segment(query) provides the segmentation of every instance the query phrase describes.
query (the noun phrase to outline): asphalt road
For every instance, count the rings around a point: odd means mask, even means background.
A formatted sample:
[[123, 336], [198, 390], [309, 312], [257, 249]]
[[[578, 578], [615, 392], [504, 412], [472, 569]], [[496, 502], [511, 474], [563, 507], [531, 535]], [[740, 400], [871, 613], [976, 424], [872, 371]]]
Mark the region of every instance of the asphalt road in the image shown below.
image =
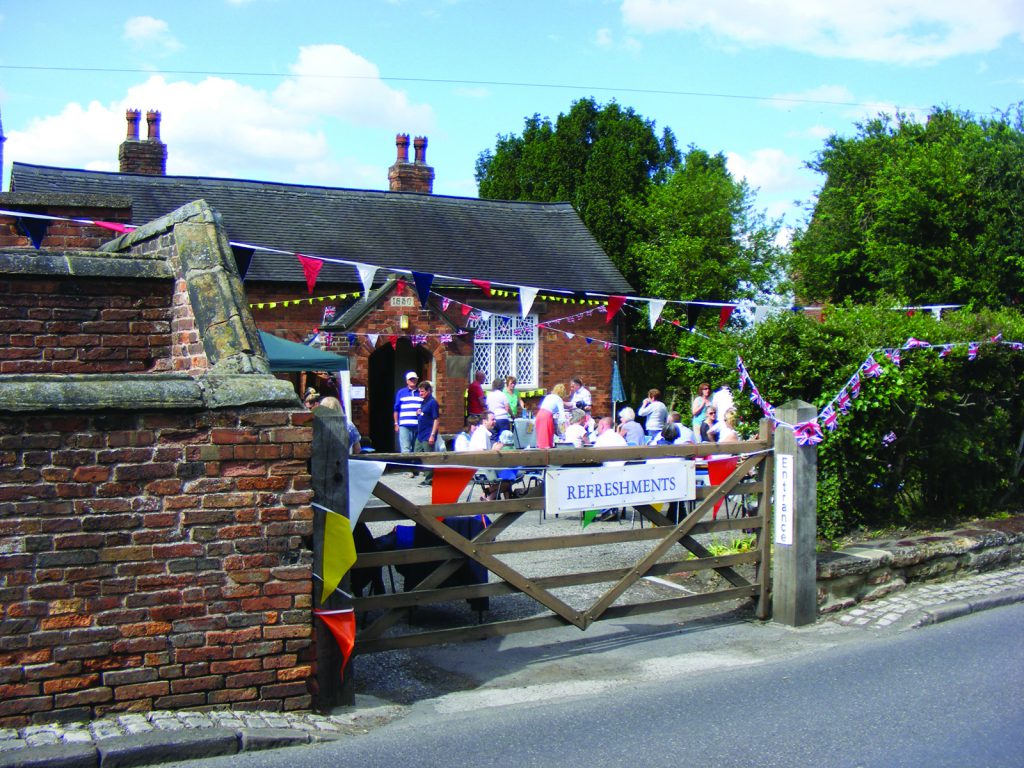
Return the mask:
[[525, 768], [531, 766], [644, 767], [695, 765], [720, 766], [834, 766], [1021, 767], [1024, 763], [1024, 604], [1018, 604], [907, 632], [864, 636], [863, 640], [813, 648], [787, 659], [620, 687], [617, 691], [530, 704], [441, 712], [429, 702], [422, 702], [403, 720], [330, 744], [175, 764], [184, 768], [357, 766], [361, 768], [461, 765]]

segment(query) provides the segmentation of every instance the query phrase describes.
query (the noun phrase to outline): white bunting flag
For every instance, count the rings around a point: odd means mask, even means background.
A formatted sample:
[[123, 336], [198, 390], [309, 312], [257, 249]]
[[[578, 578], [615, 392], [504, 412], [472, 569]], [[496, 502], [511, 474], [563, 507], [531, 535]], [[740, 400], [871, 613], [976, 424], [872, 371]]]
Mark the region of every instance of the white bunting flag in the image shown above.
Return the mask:
[[525, 317], [529, 314], [539, 289], [530, 287], [521, 286], [519, 289], [521, 305], [521, 316]]
[[649, 320], [650, 328], [653, 329], [667, 302], [664, 300], [653, 299], [648, 302]]
[[382, 475], [386, 466], [386, 462], [360, 461], [349, 461], [348, 465], [349, 471], [349, 524], [354, 528], [378, 481]]
[[376, 266], [357, 263], [356, 265], [364, 291], [364, 300], [368, 300], [370, 290], [377, 270]]

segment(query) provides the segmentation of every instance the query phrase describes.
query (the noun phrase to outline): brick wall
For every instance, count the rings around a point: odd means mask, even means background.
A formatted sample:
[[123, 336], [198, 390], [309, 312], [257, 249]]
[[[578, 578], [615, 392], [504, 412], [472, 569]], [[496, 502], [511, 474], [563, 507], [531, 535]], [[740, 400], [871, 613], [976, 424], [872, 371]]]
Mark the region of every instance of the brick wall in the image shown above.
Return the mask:
[[109, 244], [103, 252], [0, 248], [0, 532], [0, 727], [93, 717], [113, 711], [227, 706], [276, 710], [309, 708], [307, 680], [312, 674], [311, 594], [310, 418], [288, 385], [269, 375], [266, 361], [252, 354], [256, 333], [224, 233], [206, 204], [192, 204]]
[[[5, 193], [0, 195], [0, 207], [13, 208], [30, 213], [69, 218], [80, 218], [121, 223], [129, 223], [131, 219], [130, 201], [120, 196], [108, 196], [105, 204], [80, 196], [61, 195], [55, 197], [65, 199], [64, 204], [49, 203], [43, 202], [44, 196], [36, 194]], [[111, 230], [92, 225], [63, 220], [33, 220], [41, 227], [45, 222], [46, 231], [39, 247], [45, 250], [92, 250], [111, 240], [114, 234]], [[31, 240], [18, 225], [16, 217], [0, 216], [0, 248], [32, 248]]]
[[165, 280], [112, 281], [108, 279], [80, 279], [72, 281], [58, 278], [5, 275], [0, 280], [0, 373], [62, 374], [140, 372], [160, 369], [170, 355], [170, 310], [172, 282]]
[[311, 446], [310, 415], [301, 411], [243, 409], [216, 413], [38, 414], [0, 418], [0, 726], [93, 717], [109, 712], [233, 705], [245, 708], [299, 710], [311, 706], [305, 683], [311, 669], [310, 497], [307, 463]]

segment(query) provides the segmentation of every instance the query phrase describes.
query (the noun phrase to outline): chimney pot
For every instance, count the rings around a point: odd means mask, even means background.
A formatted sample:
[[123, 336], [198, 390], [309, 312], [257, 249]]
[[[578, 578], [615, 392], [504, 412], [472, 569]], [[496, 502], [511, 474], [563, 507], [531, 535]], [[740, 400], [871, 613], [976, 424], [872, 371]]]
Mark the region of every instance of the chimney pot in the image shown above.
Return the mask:
[[406, 134], [396, 134], [397, 162], [408, 162], [408, 158], [409, 136]]
[[425, 157], [425, 153], [427, 145], [427, 137], [416, 137], [414, 140], [414, 150], [415, 154], [414, 158], [414, 162], [418, 164], [423, 164], [426, 162]]
[[139, 140], [139, 128], [141, 112], [135, 109], [128, 109], [126, 113], [127, 129], [126, 140]]
[[160, 123], [161, 115], [159, 111], [149, 110], [147, 114], [148, 140], [159, 142], [160, 140]]

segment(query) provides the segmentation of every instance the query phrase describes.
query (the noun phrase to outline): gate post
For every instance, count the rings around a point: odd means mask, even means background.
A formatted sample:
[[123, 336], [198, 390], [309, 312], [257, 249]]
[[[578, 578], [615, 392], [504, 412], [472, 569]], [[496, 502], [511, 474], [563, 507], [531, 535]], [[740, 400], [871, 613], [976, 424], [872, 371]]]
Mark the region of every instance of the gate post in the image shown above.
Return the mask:
[[[776, 428], [774, 446], [775, 464], [773, 540], [774, 544], [772, 602], [773, 620], [791, 626], [811, 624], [817, 619], [816, 552], [816, 473], [817, 463], [816, 446], [798, 446], [793, 429]], [[818, 409], [802, 400], [792, 400], [777, 409], [776, 416], [781, 422], [794, 425], [816, 419]]]
[[[340, 588], [346, 592], [336, 591], [321, 603], [321, 591], [323, 586], [326, 510], [332, 510], [348, 516], [348, 451], [349, 441], [344, 414], [325, 407], [318, 407], [313, 410], [313, 443], [310, 464], [314, 506], [313, 531], [313, 609], [340, 609], [353, 607], [348, 593], [350, 579], [347, 574], [343, 579]], [[332, 708], [341, 705], [354, 705], [355, 697], [351, 671], [352, 661], [343, 667], [341, 653], [334, 638], [323, 622], [313, 617], [316, 658], [316, 683], [313, 698], [314, 709], [321, 713], [329, 713]]]

